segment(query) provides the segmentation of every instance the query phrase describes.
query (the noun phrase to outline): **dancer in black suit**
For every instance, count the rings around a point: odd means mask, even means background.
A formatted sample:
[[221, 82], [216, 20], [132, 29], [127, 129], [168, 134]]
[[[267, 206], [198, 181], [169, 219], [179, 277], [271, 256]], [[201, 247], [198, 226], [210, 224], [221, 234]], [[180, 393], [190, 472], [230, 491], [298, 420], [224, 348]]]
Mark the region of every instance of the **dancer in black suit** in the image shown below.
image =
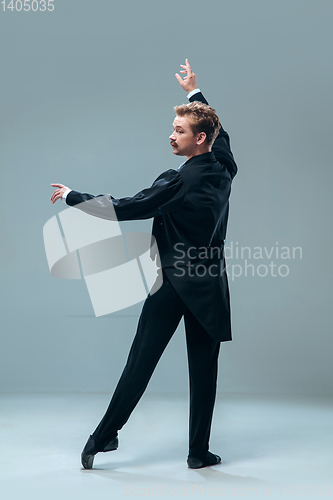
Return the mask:
[[118, 446], [118, 432], [126, 422], [141, 397], [164, 350], [182, 318], [185, 322], [190, 384], [189, 452], [187, 461], [189, 468], [199, 468], [220, 463], [222, 459], [209, 451], [209, 439], [216, 394], [217, 371], [220, 342], [231, 340], [229, 291], [223, 251], [227, 225], [231, 184], [237, 169], [230, 147], [229, 137], [219, 122], [218, 118], [197, 87], [197, 78], [186, 59], [186, 65], [181, 65], [184, 78], [176, 74], [177, 79], [184, 90], [188, 92], [189, 104], [175, 107], [176, 115], [170, 140], [174, 155], [187, 156], [187, 161], [177, 170], [170, 169], [160, 175], [151, 186], [132, 197], [116, 199], [108, 195], [94, 195], [74, 191], [61, 184], [52, 184], [56, 189], [51, 198], [52, 203], [62, 198], [69, 206], [74, 206], [98, 217], [122, 221], [154, 218], [152, 233], [156, 239], [160, 256], [163, 275], [163, 284], [155, 293], [149, 294], [144, 304], [133, 343], [125, 367], [104, 417], [88, 440], [81, 457], [84, 468], [91, 468], [97, 452], [115, 450]]

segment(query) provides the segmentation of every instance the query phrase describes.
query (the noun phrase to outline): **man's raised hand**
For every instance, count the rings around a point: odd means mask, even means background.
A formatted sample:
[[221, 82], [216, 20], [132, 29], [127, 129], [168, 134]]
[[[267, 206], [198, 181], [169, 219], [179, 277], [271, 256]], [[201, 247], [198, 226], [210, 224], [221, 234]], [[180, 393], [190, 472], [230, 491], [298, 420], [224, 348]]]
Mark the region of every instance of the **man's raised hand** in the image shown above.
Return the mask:
[[182, 88], [188, 93], [194, 90], [198, 87], [197, 82], [197, 77], [195, 73], [194, 74], [190, 66], [188, 59], [185, 60], [185, 65], [179, 65], [184, 69], [179, 73], [184, 73], [187, 75], [182, 78], [177, 72], [175, 75]]

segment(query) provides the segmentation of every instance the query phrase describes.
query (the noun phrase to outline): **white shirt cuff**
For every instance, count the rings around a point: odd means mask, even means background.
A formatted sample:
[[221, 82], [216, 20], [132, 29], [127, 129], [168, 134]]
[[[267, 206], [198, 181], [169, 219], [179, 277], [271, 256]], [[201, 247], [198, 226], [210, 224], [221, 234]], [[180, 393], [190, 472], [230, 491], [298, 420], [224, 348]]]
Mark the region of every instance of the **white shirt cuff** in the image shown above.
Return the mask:
[[65, 202], [66, 202], [66, 200], [68, 193], [72, 191], [71, 189], [67, 189], [62, 196], [62, 201]]
[[188, 99], [197, 93], [201, 92], [199, 88], [197, 88], [191, 91], [191, 92], [187, 94], [187, 97]]

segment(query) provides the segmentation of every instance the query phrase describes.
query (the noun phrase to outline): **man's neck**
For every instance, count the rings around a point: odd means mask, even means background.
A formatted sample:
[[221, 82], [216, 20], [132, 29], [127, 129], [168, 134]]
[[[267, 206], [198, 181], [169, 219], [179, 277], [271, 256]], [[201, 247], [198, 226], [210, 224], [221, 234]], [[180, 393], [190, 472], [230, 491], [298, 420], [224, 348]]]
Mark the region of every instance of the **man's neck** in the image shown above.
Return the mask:
[[207, 147], [209, 148], [200, 148], [194, 151], [191, 155], [187, 156], [187, 161], [195, 156], [199, 156], [199, 155], [211, 152], [211, 147]]

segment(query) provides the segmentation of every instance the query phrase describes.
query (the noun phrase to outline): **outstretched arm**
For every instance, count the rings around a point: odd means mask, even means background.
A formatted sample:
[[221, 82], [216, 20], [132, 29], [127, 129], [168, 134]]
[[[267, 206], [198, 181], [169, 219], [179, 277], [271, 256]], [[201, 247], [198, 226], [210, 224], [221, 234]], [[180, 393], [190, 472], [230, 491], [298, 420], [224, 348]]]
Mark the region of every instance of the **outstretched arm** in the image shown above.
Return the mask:
[[[151, 187], [145, 189], [130, 197], [116, 199], [109, 195], [94, 195], [87, 193], [82, 193], [72, 190], [68, 194], [66, 200], [66, 204], [70, 206], [75, 206], [85, 212], [103, 219], [123, 221], [126, 220], [138, 220], [152, 218], [179, 209], [185, 201], [185, 190], [182, 178], [178, 172], [172, 169], [169, 169], [161, 174], [154, 182]], [[51, 198], [52, 203], [61, 198], [67, 188], [61, 184], [52, 184], [52, 186], [57, 187]]]
[[[228, 133], [225, 131], [220, 122], [220, 128], [219, 133], [212, 147], [212, 151], [219, 162], [220, 163], [225, 165], [232, 179], [237, 174], [237, 167], [230, 146], [230, 141]], [[198, 87], [197, 75], [192, 70], [187, 58], [184, 65], [180, 65], [183, 69], [179, 72], [186, 75], [182, 78], [177, 72], [175, 75], [181, 86], [188, 94], [195, 90], [198, 90], [195, 94], [189, 97], [189, 101], [199, 101], [208, 104], [208, 103]]]

